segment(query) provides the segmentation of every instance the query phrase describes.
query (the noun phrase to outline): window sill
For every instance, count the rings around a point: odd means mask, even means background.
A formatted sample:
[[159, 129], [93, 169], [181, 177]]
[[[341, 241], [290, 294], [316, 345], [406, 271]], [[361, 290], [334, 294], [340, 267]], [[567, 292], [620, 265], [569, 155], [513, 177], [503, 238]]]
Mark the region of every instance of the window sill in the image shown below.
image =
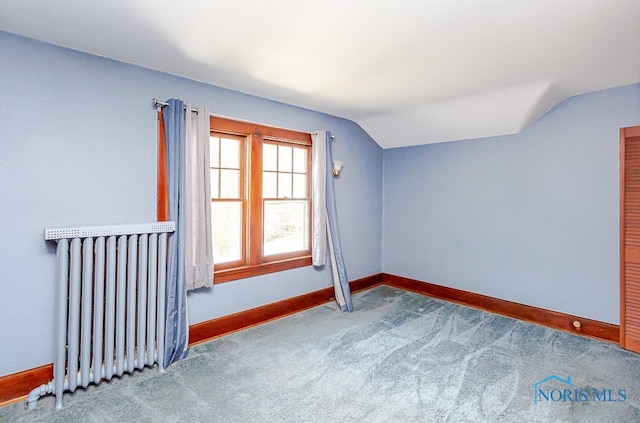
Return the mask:
[[257, 276], [302, 267], [308, 266], [312, 264], [312, 260], [311, 256], [305, 256], [296, 258], [266, 263], [258, 265], [246, 266], [228, 269], [218, 270], [214, 272], [214, 284], [223, 283], [245, 278]]

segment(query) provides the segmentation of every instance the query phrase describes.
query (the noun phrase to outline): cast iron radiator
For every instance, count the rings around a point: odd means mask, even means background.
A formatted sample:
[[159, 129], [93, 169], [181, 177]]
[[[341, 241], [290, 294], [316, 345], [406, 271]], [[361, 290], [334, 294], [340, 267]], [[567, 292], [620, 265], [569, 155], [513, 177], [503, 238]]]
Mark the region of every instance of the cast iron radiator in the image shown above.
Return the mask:
[[90, 384], [96, 384], [158, 363], [159, 371], [163, 372], [165, 317], [166, 256], [169, 233], [175, 230], [174, 222], [156, 222], [145, 224], [54, 228], [45, 230], [45, 239], [57, 241], [56, 266], [57, 300], [54, 369], [53, 380], [32, 390], [27, 399], [29, 409], [34, 409], [40, 396], [50, 393], [56, 394], [56, 409], [62, 408], [64, 391], [74, 392], [78, 387], [86, 388]]

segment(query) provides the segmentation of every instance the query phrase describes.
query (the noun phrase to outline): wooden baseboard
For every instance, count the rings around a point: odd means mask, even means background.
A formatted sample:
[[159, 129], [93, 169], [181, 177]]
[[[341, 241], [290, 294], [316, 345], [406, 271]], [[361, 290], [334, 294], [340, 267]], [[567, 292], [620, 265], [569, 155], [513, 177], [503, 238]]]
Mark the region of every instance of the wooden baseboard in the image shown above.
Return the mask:
[[[382, 284], [422, 294], [509, 317], [592, 338], [615, 343], [619, 343], [619, 326], [611, 324], [522, 304], [483, 295], [412, 279], [388, 274], [382, 274]], [[573, 325], [576, 321], [580, 325]]]
[[[224, 335], [286, 316], [335, 300], [333, 287], [327, 288], [251, 309], [196, 324], [190, 326], [189, 333], [190, 345], [197, 344]], [[377, 274], [349, 282], [351, 291], [356, 292], [381, 284], [382, 280], [382, 274]]]
[[[190, 345], [200, 343], [227, 334], [285, 316], [329, 302], [335, 299], [333, 287], [329, 287], [324, 289], [281, 301], [197, 324], [190, 325], [189, 331]], [[53, 364], [48, 364], [43, 366], [0, 377], [0, 406], [24, 399], [32, 389], [47, 383], [53, 379]], [[382, 283], [382, 274], [378, 274], [355, 280], [350, 282], [351, 291], [355, 292], [373, 287]]]
[[20, 372], [5, 376], [0, 378], [0, 406], [13, 402], [28, 395], [30, 391], [39, 386], [47, 383], [53, 379], [53, 364], [48, 364], [39, 367]]

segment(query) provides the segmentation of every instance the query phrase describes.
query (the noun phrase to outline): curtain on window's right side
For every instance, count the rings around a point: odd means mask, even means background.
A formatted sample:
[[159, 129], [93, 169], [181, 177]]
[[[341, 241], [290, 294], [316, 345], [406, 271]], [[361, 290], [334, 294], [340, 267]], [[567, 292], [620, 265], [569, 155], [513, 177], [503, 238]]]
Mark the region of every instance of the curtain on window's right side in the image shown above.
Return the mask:
[[318, 131], [312, 135], [312, 166], [313, 212], [312, 245], [312, 257], [314, 266], [322, 266], [326, 264], [327, 251], [329, 256], [336, 301], [342, 311], [353, 311], [350, 288], [341, 248], [338, 228], [334, 182], [332, 170], [331, 134], [326, 131]]

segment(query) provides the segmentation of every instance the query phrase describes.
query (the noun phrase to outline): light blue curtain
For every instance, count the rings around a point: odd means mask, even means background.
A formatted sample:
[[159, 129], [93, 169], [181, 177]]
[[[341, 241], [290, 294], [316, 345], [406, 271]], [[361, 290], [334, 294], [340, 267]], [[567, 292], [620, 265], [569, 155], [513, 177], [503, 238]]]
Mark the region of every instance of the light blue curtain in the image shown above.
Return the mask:
[[187, 356], [188, 340], [187, 306], [185, 284], [185, 173], [185, 113], [184, 104], [181, 100], [171, 99], [168, 106], [163, 108], [163, 115], [165, 126], [167, 163], [169, 220], [174, 221], [176, 226], [176, 232], [169, 237], [167, 265], [166, 300], [166, 318], [164, 368]]
[[329, 252], [331, 256], [331, 262], [333, 274], [338, 276], [339, 284], [336, 283], [336, 289], [340, 288], [344, 302], [338, 302], [342, 311], [353, 311], [350, 287], [346, 269], [344, 262], [339, 238], [336, 205], [334, 184], [331, 136], [330, 132], [325, 132], [325, 138], [323, 141], [319, 136], [315, 139], [320, 142], [325, 142], [326, 148], [326, 206], [328, 227], [327, 227], [329, 242]]

